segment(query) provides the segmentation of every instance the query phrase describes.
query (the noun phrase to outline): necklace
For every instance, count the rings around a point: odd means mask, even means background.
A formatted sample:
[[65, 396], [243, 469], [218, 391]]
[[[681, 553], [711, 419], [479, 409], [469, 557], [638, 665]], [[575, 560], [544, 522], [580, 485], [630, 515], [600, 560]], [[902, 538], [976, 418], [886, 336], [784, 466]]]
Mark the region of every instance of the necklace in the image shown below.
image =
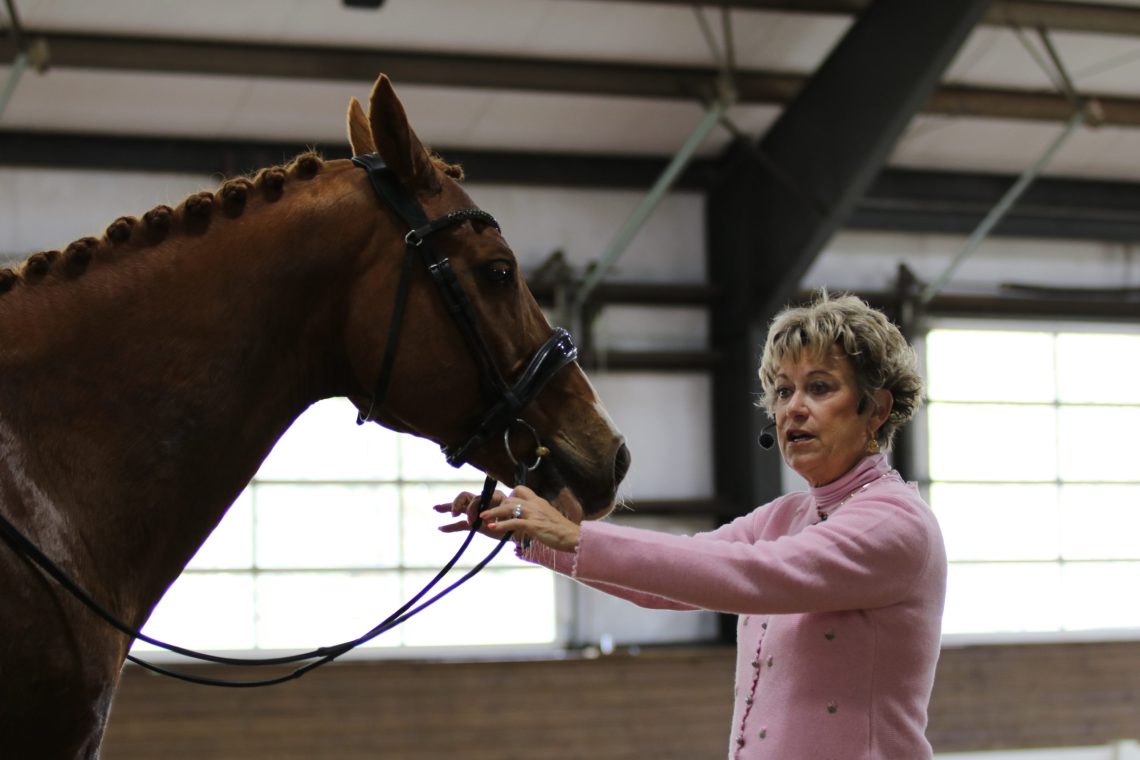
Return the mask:
[[889, 471], [885, 473], [851, 491], [832, 507], [825, 511], [823, 507], [817, 507], [817, 515], [820, 522], [826, 521], [831, 513], [836, 511], [855, 496], [862, 493], [869, 487], [891, 474], [894, 471]]

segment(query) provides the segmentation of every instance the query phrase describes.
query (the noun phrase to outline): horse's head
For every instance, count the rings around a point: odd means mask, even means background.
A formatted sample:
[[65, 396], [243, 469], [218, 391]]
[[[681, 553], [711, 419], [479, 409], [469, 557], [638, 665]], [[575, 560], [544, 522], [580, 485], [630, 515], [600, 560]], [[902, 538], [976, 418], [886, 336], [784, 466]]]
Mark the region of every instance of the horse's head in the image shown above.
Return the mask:
[[[472, 437], [484, 415], [502, 401], [504, 386], [513, 386], [533, 367], [532, 358], [555, 334], [524, 281], [514, 255], [491, 217], [472, 214], [431, 234], [438, 257], [447, 259], [463, 298], [471, 304], [470, 320], [449, 307], [423, 260], [411, 254], [406, 304], [386, 390], [376, 406], [374, 390], [381, 375], [397, 298], [378, 298], [378, 292], [395, 294], [409, 226], [377, 195], [375, 214], [383, 223], [367, 255], [367, 271], [361, 276], [350, 306], [350, 360], [366, 394], [353, 394], [353, 401], [365, 414], [391, 428], [429, 438], [454, 452]], [[459, 456], [504, 483], [515, 484], [516, 461], [540, 463], [527, 477], [527, 484], [575, 520], [603, 516], [613, 507], [617, 488], [629, 467], [629, 452], [580, 367], [574, 361], [552, 373], [533, 399], [489, 428]], [[373, 90], [368, 115], [354, 98], [348, 112], [349, 139], [355, 156], [377, 153], [404, 193], [415, 199], [431, 221], [456, 211], [474, 209], [474, 204], [457, 182], [462, 172], [430, 154], [415, 135], [387, 76], [380, 76]], [[564, 346], [553, 346], [551, 362], [566, 352]], [[369, 194], [366, 174], [361, 170], [359, 184]], [[464, 319], [475, 328], [465, 336], [462, 330]]]

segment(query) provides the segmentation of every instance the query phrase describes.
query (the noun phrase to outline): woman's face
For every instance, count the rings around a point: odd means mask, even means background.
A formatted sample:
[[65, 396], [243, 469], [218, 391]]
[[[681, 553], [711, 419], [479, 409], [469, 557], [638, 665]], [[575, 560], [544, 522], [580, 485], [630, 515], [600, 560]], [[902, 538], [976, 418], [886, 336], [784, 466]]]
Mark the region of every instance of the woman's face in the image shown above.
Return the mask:
[[891, 396], [886, 390], [876, 393], [877, 405], [868, 403], [861, 414], [858, 410], [860, 397], [855, 380], [854, 367], [842, 348], [834, 345], [824, 356], [803, 354], [798, 361], [787, 360], [781, 363], [775, 386], [775, 413], [780, 451], [788, 465], [812, 486], [826, 485], [841, 477], [866, 453], [869, 441], [889, 414]]

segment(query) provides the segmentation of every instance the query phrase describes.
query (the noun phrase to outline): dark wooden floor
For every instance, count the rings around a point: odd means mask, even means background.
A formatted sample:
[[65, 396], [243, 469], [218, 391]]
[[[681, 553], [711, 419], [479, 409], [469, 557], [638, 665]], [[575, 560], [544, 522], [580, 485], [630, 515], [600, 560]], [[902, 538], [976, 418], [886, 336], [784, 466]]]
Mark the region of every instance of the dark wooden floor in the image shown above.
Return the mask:
[[[103, 760], [311, 760], [315, 759], [504, 760], [541, 757], [551, 760], [699, 759], [724, 757], [731, 706], [733, 652], [723, 647], [679, 650], [644, 650], [636, 657], [623, 652], [596, 660], [484, 662], [360, 662], [334, 665], [291, 684], [259, 690], [217, 690], [159, 678], [132, 667], [127, 669], [112, 714]], [[976, 647], [944, 650], [932, 705], [929, 735], [937, 751], [1093, 745], [1140, 736], [1140, 642], [1087, 644]]]

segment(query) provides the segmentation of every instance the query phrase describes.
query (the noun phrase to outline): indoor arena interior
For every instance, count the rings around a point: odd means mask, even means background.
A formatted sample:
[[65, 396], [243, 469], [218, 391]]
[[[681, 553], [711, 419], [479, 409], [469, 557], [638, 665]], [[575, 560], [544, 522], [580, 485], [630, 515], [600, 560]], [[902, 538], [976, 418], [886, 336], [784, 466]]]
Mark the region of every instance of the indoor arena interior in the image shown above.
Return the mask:
[[[0, 760], [1140, 760], [1140, 0], [0, 0], [0, 587]], [[843, 337], [812, 353], [808, 327], [788, 328], [807, 348], [772, 354], [779, 319], [824, 304], [852, 304], [913, 359], [912, 405], [877, 376], [879, 354]], [[869, 462], [876, 478], [826, 490]], [[816, 508], [774, 527], [797, 499]], [[475, 504], [487, 476], [500, 495]], [[923, 562], [908, 532], [922, 522]], [[841, 410], [828, 392], [860, 398]]]

